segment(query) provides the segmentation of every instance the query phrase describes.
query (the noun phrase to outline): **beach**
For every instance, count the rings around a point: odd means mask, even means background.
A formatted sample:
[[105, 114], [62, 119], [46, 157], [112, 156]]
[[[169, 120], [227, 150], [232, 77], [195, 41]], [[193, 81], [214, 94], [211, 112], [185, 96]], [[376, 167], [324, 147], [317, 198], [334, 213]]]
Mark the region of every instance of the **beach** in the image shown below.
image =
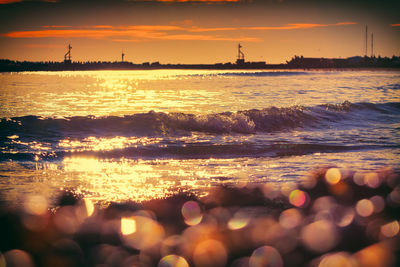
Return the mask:
[[0, 267], [5, 261], [20, 266], [395, 266], [399, 264], [399, 174], [400, 76], [397, 70], [334, 70], [169, 70], [25, 72], [0, 74], [0, 184], [1, 230]]

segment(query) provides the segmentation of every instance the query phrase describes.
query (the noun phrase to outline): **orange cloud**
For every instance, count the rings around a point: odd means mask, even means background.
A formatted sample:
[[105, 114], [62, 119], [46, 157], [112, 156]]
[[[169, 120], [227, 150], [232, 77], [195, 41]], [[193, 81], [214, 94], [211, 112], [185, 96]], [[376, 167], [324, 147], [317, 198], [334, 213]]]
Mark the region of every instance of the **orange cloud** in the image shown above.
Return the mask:
[[207, 35], [189, 34], [191, 28], [186, 28], [178, 26], [168, 25], [145, 25], [123, 26], [97, 25], [93, 26], [87, 26], [78, 28], [74, 28], [66, 26], [61, 28], [55, 27], [45, 26], [44, 29], [33, 31], [16, 31], [3, 34], [3, 36], [11, 38], [89, 38], [96, 39], [111, 38], [115, 41], [122, 42], [124, 41], [133, 42], [158, 39], [156, 40], [204, 40], [227, 41], [239, 40], [253, 42], [259, 41], [259, 39], [250, 37], [229, 37], [213, 35]]
[[400, 27], [400, 23], [396, 24], [391, 24], [391, 26], [396, 27]]
[[265, 26], [243, 27], [232, 27], [210, 28], [203, 28], [193, 27], [188, 30], [188, 31], [193, 32], [203, 32], [222, 31], [226, 31], [247, 30], [287, 30], [302, 29], [306, 29], [322, 27], [347, 25], [351, 25], [358, 24], [355, 22], [338, 22], [340, 23], [330, 24], [319, 24], [305, 23], [289, 24], [282, 26]]
[[234, 41], [253, 42], [258, 42], [262, 40], [258, 38], [246, 37], [237, 37], [233, 38], [220, 36], [206, 35], [199, 35], [181, 34], [177, 34], [175, 35], [167, 35], [158, 37], [157, 39], [166, 40], [186, 40], [186, 41], [190, 40], [209, 41]]
[[245, 27], [242, 29], [253, 30], [283, 30], [302, 29], [307, 29], [319, 27], [325, 27], [330, 26], [327, 24], [288, 24], [284, 26], [270, 26], [262, 27]]
[[193, 27], [187, 30], [190, 32], [207, 32], [224, 31], [233, 31], [241, 29], [242, 28], [233, 27], [229, 27], [211, 28], [205, 28]]
[[258, 38], [246, 37], [215, 35], [208, 34], [206, 35], [196, 33], [248, 30], [258, 31], [263, 30], [284, 30], [307, 29], [322, 27], [357, 24], [353, 22], [340, 22], [335, 24], [315, 24], [307, 23], [289, 24], [282, 26], [237, 27], [227, 27], [205, 28], [190, 26], [160, 25], [142, 25], [122, 26], [100, 25], [75, 27], [65, 26], [43, 26], [43, 29], [32, 31], [16, 31], [3, 34], [1, 36], [12, 38], [86, 38], [99, 39], [110, 38], [115, 41], [121, 42], [125, 41], [132, 42], [151, 40], [202, 40], [225, 41], [242, 41], [255, 42], [262, 41]]
[[87, 26], [78, 28], [64, 29], [47, 29], [53, 27], [45, 26], [46, 29], [32, 31], [17, 31], [4, 34], [2, 36], [13, 38], [92, 38], [123, 37], [152, 38], [154, 38], [164, 34], [168, 31], [181, 30], [182, 28], [177, 26], [161, 25], [160, 26], [154, 25], [123, 26], [116, 27], [108, 25], [97, 25], [93, 26]]
[[122, 26], [112, 27], [116, 29], [129, 30], [150, 31], [174, 31], [181, 30], [185, 29], [179, 26], [165, 25], [134, 25], [132, 26]]
[[336, 26], [353, 25], [358, 23], [355, 22], [338, 22], [340, 23], [330, 24], [324, 24], [306, 23], [288, 24], [284, 26], [277, 26], [257, 27], [245, 27], [241, 29], [256, 30], [286, 30], [303, 29], [307, 29], [323, 27]]
[[339, 25], [337, 26], [344, 25], [354, 25], [358, 23], [355, 22], [340, 22], [333, 25]]
[[101, 38], [109, 36], [110, 34], [115, 35], [114, 31], [100, 30], [45, 30], [40, 30], [36, 31], [19, 31], [7, 33], [2, 36], [14, 38], [51, 38], [49, 37], [56, 38], [71, 38], [82, 37], [97, 38]]
[[93, 28], [98, 29], [110, 29], [114, 28], [110, 25], [94, 25], [96, 26], [92, 26]]
[[48, 25], [44, 26], [41, 27], [45, 28], [69, 28], [72, 26], [57, 25]]

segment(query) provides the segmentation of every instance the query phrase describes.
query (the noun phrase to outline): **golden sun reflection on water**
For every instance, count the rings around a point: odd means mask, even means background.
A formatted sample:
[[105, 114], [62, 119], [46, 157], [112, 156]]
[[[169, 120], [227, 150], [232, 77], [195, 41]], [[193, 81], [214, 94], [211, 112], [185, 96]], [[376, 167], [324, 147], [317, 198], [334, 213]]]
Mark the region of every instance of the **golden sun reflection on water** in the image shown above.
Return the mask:
[[163, 138], [141, 137], [125, 137], [121, 136], [111, 137], [99, 137], [89, 136], [80, 141], [67, 138], [60, 141], [59, 144], [60, 147], [65, 148], [72, 152], [93, 151], [109, 151], [117, 149], [122, 149], [128, 147], [136, 147], [139, 145], [143, 146], [148, 145], [156, 144], [160, 142]]
[[[398, 83], [398, 73], [384, 72], [330, 72], [328, 76], [323, 72], [307, 72], [306, 76], [302, 70], [293, 80], [293, 75], [274, 76], [266, 75], [277, 71], [209, 70], [167, 70], [141, 71], [79, 71], [7, 73], [0, 76], [0, 97], [3, 101], [3, 108], [0, 112], [1, 117], [15, 117], [35, 114], [42, 117], [73, 116], [106, 116], [113, 115], [120, 116], [151, 111], [179, 112], [200, 114], [244, 110], [250, 107], [260, 109], [279, 104], [281, 108], [305, 103], [312, 106], [329, 103], [335, 103], [339, 99], [345, 99], [353, 103], [362, 102], [399, 102], [399, 92], [390, 85]], [[293, 99], [293, 93], [298, 92], [301, 87], [301, 98]], [[342, 83], [353, 90], [343, 90]], [[387, 84], [385, 90], [375, 90]], [[360, 87], [360, 79], [366, 82]], [[259, 71], [263, 75], [256, 75]]]
[[85, 194], [85, 191], [90, 191], [93, 198], [107, 199], [110, 201], [119, 201], [129, 199], [141, 201], [153, 198], [161, 198], [172, 194], [168, 191], [169, 186], [173, 186], [176, 182], [164, 180], [160, 182], [151, 165], [144, 164], [142, 161], [137, 161], [133, 164], [123, 159], [118, 161], [108, 160], [103, 160], [94, 158], [76, 157], [72, 157], [63, 159], [64, 170], [80, 176], [81, 186], [77, 190]]
[[[177, 159], [163, 158], [150, 160], [126, 158], [100, 158], [86, 152], [72, 154], [60, 161], [44, 161], [40, 159], [32, 165], [13, 161], [0, 163], [0, 170], [8, 183], [0, 183], [0, 190], [8, 193], [4, 196], [7, 201], [22, 204], [25, 194], [40, 194], [49, 199], [49, 206], [55, 201], [60, 189], [71, 189], [96, 203], [106, 204], [111, 201], [119, 202], [128, 201], [143, 201], [158, 198], [163, 198], [179, 192], [192, 192], [199, 196], [206, 196], [210, 189], [222, 184], [231, 185], [245, 185], [254, 183], [267, 185], [262, 188], [267, 198], [272, 199], [282, 192], [272, 184], [285, 182], [284, 189], [285, 196], [289, 197], [292, 192], [292, 201], [301, 207], [307, 204], [307, 196], [302, 194], [289, 184], [295, 185], [302, 177], [307, 175], [308, 171], [334, 159], [338, 165], [353, 160], [353, 165], [349, 168], [361, 170], [354, 177], [364, 177], [366, 173], [371, 173], [369, 169], [363, 170], [363, 165], [375, 167], [372, 160], [366, 164], [361, 160], [367, 157], [373, 158], [376, 152], [358, 152], [321, 154], [317, 156], [313, 155], [298, 156], [287, 158], [241, 158]], [[74, 149], [82, 151], [94, 148], [94, 143], [99, 140], [90, 143], [77, 145]], [[379, 199], [371, 198], [371, 202], [374, 208], [374, 212], [378, 212], [380, 205]], [[392, 159], [393, 165], [396, 160], [396, 154], [392, 150], [387, 150], [385, 156]], [[400, 199], [395, 191], [389, 198], [397, 204]], [[157, 139], [152, 139], [145, 142], [156, 143]], [[113, 146], [120, 142], [118, 137]], [[189, 142], [190, 137], [181, 137], [189, 140], [183, 140]], [[98, 151], [98, 155], [102, 155], [103, 151]], [[340, 161], [336, 160], [341, 157]]]

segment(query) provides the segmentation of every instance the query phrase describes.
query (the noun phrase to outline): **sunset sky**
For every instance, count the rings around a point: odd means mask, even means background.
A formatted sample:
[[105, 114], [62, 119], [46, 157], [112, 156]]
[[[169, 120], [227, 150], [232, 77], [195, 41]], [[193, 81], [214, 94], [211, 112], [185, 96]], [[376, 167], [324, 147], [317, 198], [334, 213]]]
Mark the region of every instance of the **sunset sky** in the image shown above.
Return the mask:
[[[302, 55], [308, 57], [347, 57], [365, 54], [365, 26], [368, 25], [368, 39], [373, 31], [374, 37], [374, 54], [385, 56], [400, 55], [400, 1], [344, 0], [252, 0], [216, 0], [212, 1], [170, 0], [50, 0], [46, 1], [0, 0], [0, 59], [40, 61], [62, 61], [68, 45], [72, 45], [72, 61], [113, 61], [120, 60], [122, 51], [126, 53], [125, 60], [137, 63], [158, 61], [162, 63], [204, 63], [235, 62], [237, 53], [237, 44], [241, 42], [247, 61], [265, 61], [269, 63], [282, 63], [296, 55]], [[368, 43], [368, 55], [372, 51]]]

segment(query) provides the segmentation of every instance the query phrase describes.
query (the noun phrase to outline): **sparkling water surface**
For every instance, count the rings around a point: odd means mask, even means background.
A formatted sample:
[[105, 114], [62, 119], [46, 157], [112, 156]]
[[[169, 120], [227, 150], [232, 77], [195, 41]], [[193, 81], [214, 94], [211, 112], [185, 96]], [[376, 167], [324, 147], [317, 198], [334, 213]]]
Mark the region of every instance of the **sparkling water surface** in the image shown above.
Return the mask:
[[399, 72], [391, 71], [241, 71], [171, 70], [151, 70], [149, 71], [81, 71], [5, 73], [0, 76], [1, 103], [0, 117], [16, 117], [30, 115], [49, 117], [54, 116], [84, 116], [88, 115], [101, 116], [115, 115], [119, 116], [151, 111], [195, 113], [214, 113], [252, 109], [263, 109], [271, 106], [288, 107], [295, 105], [312, 106], [331, 103], [335, 104], [349, 101], [353, 103], [362, 102], [378, 103], [399, 102], [400, 96], [398, 91], [400, 84]]
[[69, 188], [95, 201], [101, 202], [134, 200], [139, 201], [166, 196], [181, 191], [191, 191], [202, 196], [215, 186], [220, 184], [237, 185], [249, 183], [296, 182], [309, 172], [318, 167], [330, 165], [366, 172], [389, 166], [398, 169], [400, 149], [400, 71], [265, 71], [155, 70], [151, 71], [93, 71], [4, 73], [0, 75], [0, 152], [0, 191], [3, 198], [17, 203], [30, 194], [44, 194], [52, 200], [60, 188]]

